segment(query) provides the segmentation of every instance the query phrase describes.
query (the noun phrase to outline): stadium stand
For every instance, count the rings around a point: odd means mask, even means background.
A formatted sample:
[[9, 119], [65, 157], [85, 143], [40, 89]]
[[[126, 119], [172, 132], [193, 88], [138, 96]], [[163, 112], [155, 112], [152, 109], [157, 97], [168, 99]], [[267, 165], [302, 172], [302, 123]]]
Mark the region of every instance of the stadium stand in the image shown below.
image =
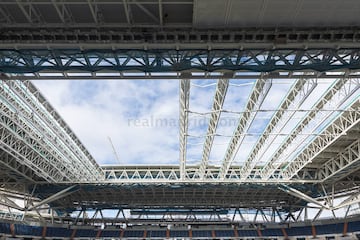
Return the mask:
[[[14, 224], [14, 235], [11, 230], [11, 223], [0, 223], [0, 232], [6, 236], [19, 236], [30, 238], [37, 238], [42, 237], [45, 229], [46, 233], [46, 238], [72, 238], [77, 239], [84, 238], [88, 239], [103, 238], [115, 238], [134, 239], [144, 238], [148, 239], [183, 238], [190, 238], [190, 231], [193, 239], [209, 239], [214, 237], [223, 239], [240, 237], [238, 238], [284, 238], [291, 237], [295, 238], [310, 237], [314, 237], [314, 229], [315, 231], [315, 237], [322, 236], [330, 238], [336, 235], [340, 236], [344, 235], [344, 223], [334, 223], [317, 225], [299, 226], [292, 226], [285, 228], [283, 232], [281, 228], [247, 229], [241, 229], [237, 230], [231, 229], [216, 229], [212, 230], [208, 229], [183, 230], [159, 230], [151, 229], [146, 231], [146, 227], [142, 230], [125, 229], [111, 230], [92, 228], [75, 228], [71, 229], [63, 227], [51, 227], [33, 226], [21, 224]], [[356, 237], [360, 231], [360, 221], [352, 221], [347, 223], [348, 225], [347, 234], [354, 233]], [[284, 236], [284, 232], [288, 235], [289, 236]], [[238, 236], [235, 235], [237, 231]]]

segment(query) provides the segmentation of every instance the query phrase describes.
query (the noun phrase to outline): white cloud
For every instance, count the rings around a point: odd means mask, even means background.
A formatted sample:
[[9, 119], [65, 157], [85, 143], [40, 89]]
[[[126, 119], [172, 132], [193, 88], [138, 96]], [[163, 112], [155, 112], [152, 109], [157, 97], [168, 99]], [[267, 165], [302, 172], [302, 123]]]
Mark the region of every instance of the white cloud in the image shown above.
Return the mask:
[[[178, 126], [168, 125], [158, 126], [154, 124], [156, 119], [169, 121], [178, 119], [178, 81], [88, 81], [82, 80], [80, 81], [34, 81], [37, 86], [78, 136], [85, 146], [92, 154], [99, 164], [118, 164], [113, 154], [111, 146], [108, 140], [108, 136], [111, 138], [122, 164], [173, 163], [178, 163]], [[154, 123], [150, 123], [153, 118]]]

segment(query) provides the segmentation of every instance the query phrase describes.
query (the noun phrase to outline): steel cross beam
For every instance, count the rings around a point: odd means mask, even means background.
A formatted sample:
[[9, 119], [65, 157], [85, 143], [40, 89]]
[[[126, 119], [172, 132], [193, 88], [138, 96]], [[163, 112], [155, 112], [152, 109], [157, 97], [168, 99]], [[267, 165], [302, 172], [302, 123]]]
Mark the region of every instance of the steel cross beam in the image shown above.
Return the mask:
[[62, 23], [74, 22], [71, 14], [63, 2], [58, 2], [58, 0], [51, 0], [56, 11]]
[[223, 78], [218, 81], [217, 86], [215, 93], [212, 109], [211, 116], [209, 123], [207, 132], [206, 137], [203, 148], [202, 159], [200, 164], [199, 171], [200, 178], [203, 178], [207, 167], [210, 154], [217, 127], [221, 114], [222, 107], [225, 100], [225, 98], [227, 91], [229, 83], [229, 79], [227, 79], [231, 76], [226, 77], [224, 74]]
[[16, 0], [18, 6], [22, 12], [29, 23], [41, 23], [41, 16], [38, 11], [37, 12], [33, 5], [34, 4], [27, 2], [29, 1]]
[[79, 190], [77, 189], [70, 191], [76, 187], [76, 185], [72, 185], [58, 192], [43, 200], [37, 203], [32, 206], [28, 207], [27, 211], [28, 210], [31, 210], [29, 211], [39, 208], [41, 206], [49, 203], [65, 196], [74, 192], [75, 191]]
[[295, 160], [291, 161], [282, 171], [281, 175], [286, 179], [290, 179], [310, 162], [322, 151], [342, 135], [347, 133], [346, 132], [360, 122], [360, 100], [358, 99], [350, 106], [329, 126], [322, 132], [325, 134], [318, 137], [310, 144], [297, 156]]
[[[5, 168], [6, 173], [3, 175], [10, 174], [8, 175], [15, 173], [22, 177], [21, 178], [28, 183], [35, 183], [36, 181], [35, 174], [33, 170], [32, 169], [21, 164], [21, 161], [18, 161], [18, 156], [16, 156], [16, 151], [12, 152], [9, 148], [8, 151], [4, 150], [3, 151], [4, 147], [1, 147], [2, 151], [0, 154], [0, 160], [1, 158], [0, 164], [4, 166]], [[15, 176], [8, 176], [11, 178], [15, 178]], [[3, 139], [1, 136], [0, 140], [3, 141]], [[0, 131], [2, 134], [4, 133]]]
[[186, 156], [187, 144], [188, 121], [188, 117], [190, 89], [190, 80], [186, 78], [190, 77], [191, 73], [183, 73], [182, 76], [183, 79], [180, 80], [180, 94], [179, 92], [180, 99], [179, 108], [180, 106], [180, 111], [179, 116], [180, 120], [180, 124], [179, 128], [180, 132], [179, 134], [180, 152], [179, 158], [180, 162], [180, 171], [181, 179], [185, 179]]
[[284, 185], [280, 187], [279, 188], [279, 189], [289, 194], [304, 200], [308, 202], [312, 203], [322, 208], [326, 209], [330, 209], [329, 206], [327, 206], [323, 204], [315, 199], [305, 194], [298, 190], [288, 186]]
[[208, 166], [206, 175], [201, 179], [199, 175], [199, 166], [186, 166], [185, 173], [180, 173], [179, 166], [173, 165], [169, 166], [114, 166], [104, 167], [103, 169], [105, 176], [103, 183], [120, 184], [131, 184], [135, 183], [150, 184], [161, 184], [184, 183], [207, 183], [211, 184], [224, 183], [229, 183], [240, 184], [244, 183], [275, 184], [283, 183], [287, 184], [292, 183], [318, 183], [321, 181], [314, 179], [293, 179], [289, 180], [283, 179], [272, 179], [264, 180], [260, 178], [254, 179], [241, 179], [238, 174], [238, 166], [234, 166], [229, 169], [229, 174], [223, 179], [218, 178], [220, 170], [220, 166]]
[[334, 157], [323, 164], [319, 169], [317, 174], [319, 179], [323, 181], [330, 181], [328, 180], [334, 181], [340, 179], [353, 172], [359, 169], [360, 165], [359, 166], [360, 160], [360, 135], [359, 139], [350, 145], [343, 151], [339, 153]]
[[352, 205], [360, 202], [360, 192], [359, 194], [358, 192], [350, 196], [337, 205], [335, 207], [334, 205], [334, 210], [337, 209], [344, 208], [344, 207]]
[[0, 49], [0, 72], [7, 73], [63, 72], [68, 71], [86, 72], [109, 71], [172, 72], [179, 72], [189, 70], [196, 70], [209, 72], [226, 70], [235, 71], [240, 71], [242, 70], [260, 72], [270, 72], [278, 70], [292, 71], [299, 70], [306, 70], [323, 71], [341, 69], [360, 69], [360, 49], [309, 49], [305, 50], [293, 49], [282, 49], [266, 50], [248, 49], [244, 50], [232, 49], [214, 49], [210, 50], [198, 49], [171, 50], [167, 49], [161, 50], [133, 50], [93, 49], [89, 50], [67, 49], [22, 49], [18, 50], [4, 49]]
[[296, 111], [289, 112], [285, 111], [289, 109], [299, 109], [301, 105], [311, 93], [317, 85], [317, 80], [309, 79], [307, 80], [301, 79], [296, 82], [292, 88], [288, 93], [281, 105], [279, 109], [273, 116], [266, 128], [249, 155], [241, 171], [241, 175], [244, 179], [248, 177], [258, 161], [263, 157], [266, 151], [276, 138], [276, 134], [272, 135], [270, 134], [274, 132], [279, 134], [287, 123], [296, 112]]
[[241, 145], [245, 135], [242, 133], [246, 133], [257, 113], [257, 111], [261, 106], [264, 100], [272, 85], [271, 80], [264, 79], [262, 74], [259, 80], [257, 80], [254, 86], [245, 109], [244, 113], [240, 116], [237, 127], [234, 132], [227, 149], [224, 157], [220, 171], [219, 178], [223, 180], [226, 174], [227, 174], [230, 167], [236, 155], [238, 150]]
[[[260, 173], [261, 178], [268, 179], [278, 169], [279, 165], [278, 161], [288, 148], [305, 128], [307, 127], [309, 123], [318, 117], [319, 113], [315, 111], [311, 111], [296, 127], [289, 135], [284, 142], [272, 157], [263, 168]], [[357, 80], [341, 79], [336, 82], [313, 108], [314, 109], [322, 110], [326, 104], [335, 102], [337, 108], [339, 105], [354, 93], [354, 89], [355, 90], [359, 88], [356, 83]], [[335, 95], [340, 93], [343, 95], [343, 99], [341, 101], [337, 101], [333, 99]], [[348, 88], [354, 84], [352, 91], [349, 91]], [[323, 120], [331, 114], [329, 111], [328, 114], [322, 118]], [[322, 124], [318, 123], [317, 125]], [[304, 141], [304, 135], [303, 138]]]

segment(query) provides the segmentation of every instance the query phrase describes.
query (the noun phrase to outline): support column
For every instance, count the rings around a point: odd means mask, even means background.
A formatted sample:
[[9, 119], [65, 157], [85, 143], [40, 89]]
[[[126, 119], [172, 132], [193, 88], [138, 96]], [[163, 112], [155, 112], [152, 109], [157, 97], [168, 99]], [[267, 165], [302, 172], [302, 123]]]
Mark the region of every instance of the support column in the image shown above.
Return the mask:
[[147, 230], [144, 230], [143, 237], [145, 240], [147, 235]]
[[16, 233], [15, 232], [15, 228], [14, 224], [10, 224], [10, 230], [12, 237], [15, 237]]
[[315, 239], [316, 237], [316, 228], [313, 224], [311, 227], [312, 231], [312, 235]]
[[211, 231], [212, 237], [212, 238], [216, 238], [216, 235], [215, 230], [213, 230]]
[[100, 238], [102, 231], [103, 230], [99, 229], [96, 235], [96, 238]]
[[285, 228], [281, 228], [281, 230], [283, 234], [283, 236], [286, 238], [284, 239], [288, 239], [288, 235]]
[[343, 231], [343, 236], [347, 236], [348, 228], [348, 222], [344, 222]]
[[76, 235], [77, 229], [73, 229], [73, 231], [71, 235], [71, 239], [74, 239], [75, 235]]
[[234, 228], [234, 234], [235, 238], [238, 238], [239, 237], [236, 225]]
[[46, 238], [47, 226], [43, 226], [42, 233], [42, 238], [46, 239], [44, 238]]

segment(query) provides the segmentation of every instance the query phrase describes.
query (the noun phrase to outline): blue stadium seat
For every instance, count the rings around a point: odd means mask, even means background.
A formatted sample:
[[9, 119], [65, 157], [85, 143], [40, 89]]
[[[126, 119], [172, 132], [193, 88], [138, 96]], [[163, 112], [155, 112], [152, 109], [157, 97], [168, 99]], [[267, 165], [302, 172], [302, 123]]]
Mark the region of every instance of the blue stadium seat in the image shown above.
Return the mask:
[[332, 234], [338, 234], [343, 232], [343, 223], [338, 223], [340, 224], [335, 224], [317, 225], [316, 228], [316, 233], [317, 235]]
[[357, 222], [348, 222], [348, 232], [353, 232], [360, 231], [360, 221], [355, 221]]
[[97, 234], [97, 230], [91, 229], [76, 229], [76, 232], [75, 237], [88, 237], [95, 238]]
[[193, 230], [192, 233], [193, 237], [197, 237], [210, 238], [212, 237], [211, 231], [209, 230]]
[[31, 236], [37, 236], [41, 237], [42, 235], [42, 233], [43, 227], [36, 226], [32, 226], [19, 224], [15, 224], [15, 233], [18, 237], [18, 235]]
[[10, 225], [9, 223], [0, 223], [0, 232], [4, 234], [11, 234]]
[[135, 237], [139, 238], [143, 237], [144, 231], [140, 230], [126, 230], [124, 233], [123, 237]]
[[103, 237], [115, 238], [119, 238], [120, 234], [120, 230], [115, 231], [113, 230], [107, 230], [109, 231], [104, 230], [102, 231], [100, 236]]
[[47, 237], [59, 237], [70, 238], [72, 234], [73, 230], [71, 229], [61, 228], [51, 227], [47, 227], [46, 234]]
[[189, 232], [185, 230], [171, 230], [170, 233], [170, 237], [174, 238], [175, 237], [187, 237], [189, 236]]
[[147, 237], [155, 237], [162, 238], [166, 238], [166, 230], [148, 230], [147, 233]]
[[216, 237], [234, 237], [234, 231], [232, 230], [216, 230], [215, 233]]
[[282, 233], [281, 229], [276, 229], [277, 228], [273, 229], [265, 229], [261, 231], [263, 236], [278, 236], [283, 237], [283, 233]]
[[311, 226], [307, 226], [303, 227], [295, 227], [287, 228], [286, 231], [289, 237], [290, 236], [310, 236], [312, 235], [312, 231]]
[[239, 237], [258, 237], [258, 234], [256, 230], [238, 230], [238, 233]]

